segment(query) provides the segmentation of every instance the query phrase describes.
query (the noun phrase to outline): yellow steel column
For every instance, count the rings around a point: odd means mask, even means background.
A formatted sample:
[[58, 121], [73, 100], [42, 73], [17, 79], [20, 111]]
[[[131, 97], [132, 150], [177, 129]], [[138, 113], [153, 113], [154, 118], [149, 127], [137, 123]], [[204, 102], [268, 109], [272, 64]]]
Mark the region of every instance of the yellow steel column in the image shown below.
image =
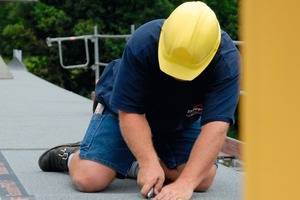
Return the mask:
[[300, 0], [295, 0], [285, 1], [243, 0], [240, 12], [241, 16], [242, 38], [246, 43], [242, 53], [244, 63], [243, 70], [243, 89], [247, 92], [241, 103], [241, 131], [246, 144], [244, 151], [244, 156], [246, 165], [245, 174], [245, 199], [250, 200], [277, 200], [289, 199], [293, 200], [300, 199]]

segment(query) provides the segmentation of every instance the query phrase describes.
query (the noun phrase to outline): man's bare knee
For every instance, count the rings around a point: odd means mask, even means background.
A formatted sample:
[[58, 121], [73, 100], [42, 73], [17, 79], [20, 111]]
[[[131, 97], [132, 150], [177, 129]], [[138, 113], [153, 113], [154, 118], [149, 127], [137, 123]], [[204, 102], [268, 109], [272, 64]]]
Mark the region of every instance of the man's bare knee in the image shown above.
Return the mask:
[[94, 176], [92, 176], [92, 177], [85, 173], [79, 173], [74, 175], [70, 178], [72, 178], [72, 182], [76, 189], [82, 192], [97, 192], [102, 190], [106, 188], [110, 183], [111, 182], [105, 182], [98, 180], [100, 181], [95, 180]]
[[93, 188], [90, 185], [90, 180], [89, 182], [88, 177], [80, 175], [75, 175], [70, 178], [72, 178], [72, 182], [76, 189], [82, 192], [96, 192], [91, 190]]
[[72, 160], [70, 168], [70, 174], [73, 184], [76, 188], [78, 190], [84, 192], [96, 192], [100, 191], [104, 189], [114, 180], [116, 176], [116, 172], [108, 167], [93, 161], [81, 159], [78, 157], [78, 153], [75, 153], [75, 154]]
[[217, 168], [216, 164], [215, 166], [214, 164], [213, 167], [212, 167], [207, 175], [203, 181], [195, 188], [195, 192], [204, 192], [208, 190], [212, 185], [216, 174]]
[[213, 182], [213, 180], [205, 180], [200, 183], [202, 184], [200, 184], [196, 187], [194, 191], [197, 192], [204, 192], [208, 190], [211, 186]]

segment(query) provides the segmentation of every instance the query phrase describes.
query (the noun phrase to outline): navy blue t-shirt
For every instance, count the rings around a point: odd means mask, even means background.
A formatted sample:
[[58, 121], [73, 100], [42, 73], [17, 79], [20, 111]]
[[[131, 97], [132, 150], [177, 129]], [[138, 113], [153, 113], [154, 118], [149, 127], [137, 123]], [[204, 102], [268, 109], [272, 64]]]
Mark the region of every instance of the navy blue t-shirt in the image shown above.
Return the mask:
[[239, 80], [240, 56], [237, 49], [228, 35], [222, 30], [221, 42], [218, 50], [212, 61], [204, 71], [192, 81], [179, 81], [161, 71], [159, 67], [158, 56], [158, 43], [161, 29], [164, 19], [159, 19], [147, 23], [136, 30], [128, 41], [121, 59], [115, 60], [108, 65], [101, 76], [96, 87], [96, 93], [98, 101], [104, 104], [116, 113], [121, 110], [131, 113], [145, 114], [150, 125], [152, 132], [171, 131], [179, 130], [201, 118], [201, 125], [214, 121], [223, 121], [234, 124], [234, 113], [238, 101], [239, 91]]

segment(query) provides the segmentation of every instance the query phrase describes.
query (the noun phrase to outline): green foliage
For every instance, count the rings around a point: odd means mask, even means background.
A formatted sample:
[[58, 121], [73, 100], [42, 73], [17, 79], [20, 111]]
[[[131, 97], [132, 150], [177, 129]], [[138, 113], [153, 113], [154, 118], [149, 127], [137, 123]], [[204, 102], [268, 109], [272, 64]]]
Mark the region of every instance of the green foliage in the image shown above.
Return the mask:
[[29, 57], [23, 61], [28, 71], [32, 72], [32, 73], [37, 75], [42, 78], [45, 79], [47, 78], [47, 68], [43, 67], [44, 66], [48, 63], [48, 57], [44, 56], [39, 56], [35, 57]]
[[47, 5], [40, 2], [38, 2], [34, 8], [32, 14], [32, 16], [35, 20], [35, 29], [42, 32], [47, 33], [52, 32], [50, 33], [55, 35], [64, 32], [65, 26], [65, 25], [70, 23], [71, 21], [70, 17], [63, 11], [51, 6], [47, 6]]
[[[75, 35], [89, 35], [94, 34], [94, 27], [96, 24], [94, 23], [92, 19], [86, 19], [88, 20], [81, 19], [79, 20], [78, 20], [77, 24], [73, 27], [72, 31], [74, 34]], [[101, 25], [99, 24], [97, 24], [98, 27], [101, 27]]]
[[227, 136], [238, 140], [239, 138], [237, 130], [231, 127], [230, 127], [228, 131]]
[[214, 10], [218, 19], [220, 23], [221, 28], [227, 32], [234, 40], [238, 40], [238, 10], [239, 4], [238, 6], [239, 1], [237, 0], [221, 0], [223, 1], [215, 0], [203, 0], [203, 2], [204, 2]]
[[21, 23], [17, 23], [15, 24], [10, 24], [5, 27], [2, 32], [3, 38], [7, 39], [5, 40], [3, 40], [3, 47], [4, 47], [3, 51], [5, 52], [9, 52], [11, 51], [10, 47], [12, 46], [16, 49], [24, 49], [24, 51], [29, 51], [33, 49], [28, 45], [23, 45], [27, 43], [27, 41], [35, 41], [36, 39], [34, 34], [33, 31], [27, 28], [22, 24]]

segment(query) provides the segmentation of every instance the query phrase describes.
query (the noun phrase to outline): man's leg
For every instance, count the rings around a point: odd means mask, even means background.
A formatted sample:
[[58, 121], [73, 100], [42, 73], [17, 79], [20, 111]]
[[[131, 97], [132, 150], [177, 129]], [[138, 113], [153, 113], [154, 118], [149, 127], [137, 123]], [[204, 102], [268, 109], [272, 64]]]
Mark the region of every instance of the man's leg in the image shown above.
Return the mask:
[[86, 192], [93, 192], [102, 190], [106, 187], [116, 178], [125, 178], [127, 175], [133, 162], [136, 160], [122, 137], [120, 130], [117, 116], [112, 113], [109, 109], [104, 109], [102, 113], [94, 114], [89, 126], [82, 143], [76, 143], [57, 146], [49, 150], [42, 154], [39, 160], [39, 165], [42, 170], [45, 171], [70, 172], [72, 181], [78, 190]]
[[100, 191], [107, 187], [116, 177], [116, 172], [110, 168], [96, 162], [79, 158], [78, 155], [81, 142], [76, 143], [71, 143], [57, 146], [48, 150], [40, 156], [39, 161], [39, 165], [42, 170], [48, 172], [69, 172], [73, 183], [76, 188], [80, 191], [85, 192], [93, 192]]
[[73, 183], [76, 188], [80, 191], [85, 192], [95, 192], [100, 191], [106, 188], [116, 177], [116, 172], [112, 169], [106, 166], [93, 161], [87, 160], [82, 159], [78, 157], [79, 151], [77, 151], [74, 155], [70, 163], [69, 170], [70, 175]]

